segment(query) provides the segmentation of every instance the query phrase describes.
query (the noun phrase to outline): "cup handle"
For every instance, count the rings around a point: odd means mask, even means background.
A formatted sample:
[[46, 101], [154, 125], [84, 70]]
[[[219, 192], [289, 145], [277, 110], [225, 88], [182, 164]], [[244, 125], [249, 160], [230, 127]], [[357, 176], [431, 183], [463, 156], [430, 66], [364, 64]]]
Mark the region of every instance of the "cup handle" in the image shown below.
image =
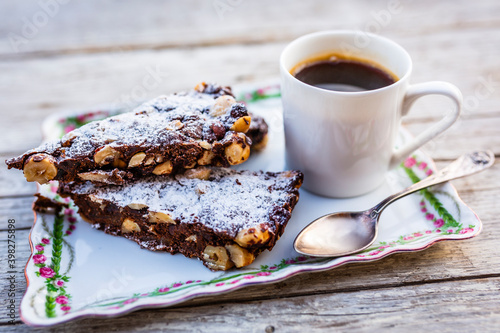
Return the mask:
[[462, 107], [462, 102], [463, 98], [459, 89], [455, 86], [449, 83], [440, 81], [433, 81], [412, 85], [408, 88], [402, 105], [402, 116], [406, 115], [413, 104], [417, 99], [426, 95], [435, 94], [446, 96], [450, 98], [454, 102], [456, 107], [442, 119], [434, 125], [417, 136], [404, 146], [394, 151], [391, 160], [390, 167], [393, 168], [399, 164], [414, 151], [451, 126], [459, 117]]

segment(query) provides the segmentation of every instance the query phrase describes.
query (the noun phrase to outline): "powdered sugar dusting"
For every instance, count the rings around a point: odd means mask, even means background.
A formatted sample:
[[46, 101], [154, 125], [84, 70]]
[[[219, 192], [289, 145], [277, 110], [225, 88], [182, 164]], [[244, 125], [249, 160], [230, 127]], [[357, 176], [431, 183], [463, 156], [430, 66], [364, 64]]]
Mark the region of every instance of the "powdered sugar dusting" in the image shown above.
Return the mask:
[[[218, 232], [226, 232], [233, 237], [241, 230], [270, 221], [270, 215], [275, 207], [283, 207], [288, 201], [297, 177], [286, 177], [281, 173], [276, 174], [260, 172], [240, 171], [224, 168], [212, 168], [210, 180], [190, 179], [183, 176], [171, 177], [161, 179], [149, 177], [128, 183], [127, 186], [96, 187], [90, 183], [75, 186], [73, 190], [75, 194], [94, 194], [97, 198], [106, 200], [123, 207], [131, 203], [138, 203], [147, 205], [149, 211], [165, 212], [171, 215], [174, 220], [186, 223], [200, 223]], [[274, 230], [274, 224], [269, 224], [270, 228]]]
[[71, 146], [66, 149], [65, 156], [69, 157], [87, 154], [97, 147], [108, 144], [112, 147], [140, 145], [144, 144], [151, 147], [163, 143], [175, 144], [190, 139], [185, 130], [180, 133], [181, 128], [175, 127], [175, 120], [181, 121], [188, 117], [194, 116], [200, 119], [204, 126], [210, 126], [214, 120], [204, 113], [213, 105], [214, 99], [209, 95], [203, 94], [191, 95], [180, 95], [161, 96], [138, 107], [134, 111], [122, 114], [100, 121], [90, 123], [69, 133], [62, 138], [61, 143], [71, 139]]
[[[143, 145], [152, 148], [162, 145], [174, 145], [184, 142], [189, 142], [202, 139], [212, 143], [215, 139], [211, 129], [214, 124], [230, 127], [235, 120], [229, 113], [232, 109], [228, 109], [228, 114], [217, 117], [210, 116], [209, 111], [215, 102], [215, 95], [190, 91], [190, 92], [161, 96], [143, 104], [132, 111], [115, 116], [99, 121], [94, 121], [68, 133], [59, 140], [50, 141], [25, 153], [25, 155], [40, 152], [52, 154], [57, 151], [62, 151], [56, 155], [65, 158], [92, 157], [96, 148], [108, 145], [114, 148]], [[237, 103], [234, 107], [240, 107], [246, 111], [242, 104]]]

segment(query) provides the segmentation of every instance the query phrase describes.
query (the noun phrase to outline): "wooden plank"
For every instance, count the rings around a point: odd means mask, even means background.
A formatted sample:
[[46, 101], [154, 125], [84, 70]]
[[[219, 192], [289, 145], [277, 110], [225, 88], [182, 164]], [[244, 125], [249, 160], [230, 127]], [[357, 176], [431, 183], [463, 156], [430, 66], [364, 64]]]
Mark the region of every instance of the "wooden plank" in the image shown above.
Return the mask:
[[[2, 331], [2, 326], [7, 324], [13, 319], [19, 321], [19, 316], [18, 311], [21, 298], [26, 289], [26, 282], [23, 270], [27, 257], [24, 259], [17, 257], [16, 265], [16, 269], [12, 270], [7, 267], [7, 260], [2, 260], [2, 270], [0, 274], [0, 278], [2, 279], [1, 287], [2, 293], [2, 297], [0, 301], [1, 306], [0, 315], [0, 331]], [[15, 318], [10, 318], [10, 308], [6, 307], [11, 304], [11, 299], [15, 299], [15, 307], [16, 311]], [[2, 255], [2, 259], [6, 257], [3, 251]], [[6, 250], [6, 246], [2, 246], [2, 250]], [[0, 242], [5, 243], [4, 237]], [[13, 292], [14, 294], [15, 298], [11, 297]], [[15, 274], [11, 272], [15, 270]]]
[[[498, 186], [490, 189], [465, 191], [463, 198], [476, 212], [481, 218], [484, 225], [483, 232], [474, 239], [457, 242], [449, 242], [439, 243], [424, 251], [412, 253], [397, 254], [376, 262], [349, 265], [324, 272], [302, 274], [277, 284], [253, 286], [222, 295], [201, 298], [190, 301], [182, 306], [191, 306], [221, 302], [265, 300], [277, 297], [296, 297], [314, 294], [350, 292], [362, 289], [399, 288], [412, 285], [443, 281], [458, 281], [481, 277], [500, 275], [500, 257], [486, 254], [484, 249], [492, 249], [496, 247], [500, 236], [500, 208], [497, 204], [497, 199], [500, 195]], [[18, 229], [16, 233], [17, 242], [16, 255], [18, 266], [18, 282], [16, 296], [16, 301], [19, 305], [25, 283], [21, 273], [30, 251], [27, 239], [29, 230]], [[0, 253], [6, 253], [7, 249], [5, 231], [0, 231]], [[0, 289], [4, 289], [7, 282], [5, 272], [0, 274]], [[3, 306], [0, 311], [0, 323], [5, 322], [1, 318], [5, 318], [6, 310]]]
[[[285, 43], [270, 44], [216, 46], [154, 51], [148, 50], [120, 53], [61, 56], [32, 60], [23, 60], [0, 62], [0, 71], [5, 74], [0, 78], [0, 110], [4, 119], [0, 133], [0, 153], [10, 153], [27, 150], [38, 145], [42, 138], [39, 124], [52, 112], [92, 108], [99, 104], [122, 102], [132, 105], [134, 101], [155, 97], [161, 94], [190, 88], [199, 81], [214, 81], [230, 85], [241, 82], [260, 81], [278, 78], [278, 57]], [[438, 79], [456, 83], [463, 92], [467, 103], [462, 120], [466, 121], [486, 116], [498, 119], [500, 100], [500, 73], [496, 59], [500, 58], [500, 49], [493, 47], [500, 42], [500, 36], [495, 29], [483, 29], [479, 32], [484, 35], [484, 39], [477, 40], [478, 31], [438, 33], [427, 36], [414, 35], [397, 38], [415, 57], [414, 83]], [[428, 97], [416, 103], [415, 109], [410, 112], [408, 121], [425, 121], [439, 119], [450, 106], [444, 97]], [[451, 39], [457, 42], [442, 48], [443, 43]], [[460, 54], [460, 57], [450, 57], [450, 54]], [[468, 66], [471, 62], [478, 66]]]
[[[209, 332], [234, 332], [235, 330], [245, 332], [304, 332], [332, 330], [379, 331], [390, 329], [394, 331], [421, 331], [424, 326], [426, 331], [452, 332], [487, 331], [495, 331], [500, 323], [500, 315], [498, 308], [500, 297], [498, 291], [499, 277], [405, 286], [398, 288], [383, 288], [372, 290], [355, 290], [343, 292], [294, 297], [281, 297], [264, 301], [226, 302], [211, 305], [137, 312], [116, 319], [86, 319], [51, 329], [50, 332], [117, 331], [135, 332], [156, 331], [190, 331], [197, 330]], [[25, 326], [15, 325], [16, 331], [22, 332], [47, 331], [46, 329], [32, 329]], [[2, 327], [7, 330], [12, 327]]]
[[[432, 140], [422, 147], [422, 150], [434, 159], [447, 159], [452, 160], [465, 153], [477, 150], [491, 150], [495, 155], [500, 156], [500, 117], [482, 117], [480, 118], [472, 118], [465, 120], [460, 120], [449, 129]], [[423, 122], [405, 122], [406, 126], [412, 134], [416, 135], [422, 132], [431, 126], [435, 121], [427, 121]]]
[[2, 221], [0, 224], [0, 230], [3, 231], [7, 230], [7, 221], [11, 219], [15, 220], [16, 229], [29, 229], [33, 225], [34, 219], [34, 214], [31, 208], [35, 197], [29, 196], [25, 197], [4, 198], [0, 199], [0, 221]]
[[[0, 24], [0, 55], [9, 56], [28, 54], [38, 55], [77, 52], [97, 52], [148, 48], [161, 49], [165, 48], [234, 43], [256, 43], [289, 40], [306, 33], [319, 30], [348, 28], [384, 33], [391, 36], [406, 35], [425, 35], [442, 31], [457, 31], [499, 26], [498, 16], [500, 5], [494, 0], [475, 1], [473, 7], [465, 0], [451, 2], [419, 1], [372, 1], [366, 0], [351, 2], [320, 0], [312, 2], [292, 2], [281, 0], [270, 3], [263, 0], [245, 1], [222, 0], [201, 2], [193, 0], [179, 2], [155, 0], [149, 1], [147, 6], [133, 1], [98, 1], [72, 2], [64, 1], [58, 6], [42, 6], [37, 2], [22, 2], [10, 0], [2, 2], [2, 12], [8, 13]], [[430, 7], [435, 15], [427, 15]]]

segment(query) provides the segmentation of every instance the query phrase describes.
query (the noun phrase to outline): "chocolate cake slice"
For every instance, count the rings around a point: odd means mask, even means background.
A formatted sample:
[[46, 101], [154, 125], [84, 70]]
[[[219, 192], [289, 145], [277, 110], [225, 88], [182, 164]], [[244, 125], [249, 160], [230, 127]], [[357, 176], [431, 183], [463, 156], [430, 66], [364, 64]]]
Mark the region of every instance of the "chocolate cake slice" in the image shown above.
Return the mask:
[[96, 228], [113, 235], [123, 236], [136, 242], [142, 247], [154, 251], [166, 251], [173, 254], [181, 253], [187, 257], [203, 260], [204, 265], [213, 270], [227, 270], [234, 266], [241, 267], [251, 264], [259, 253], [266, 249], [271, 250], [283, 232], [299, 196], [298, 190], [302, 183], [303, 175], [300, 171], [269, 172], [238, 171], [226, 168], [199, 167], [188, 170], [183, 173], [162, 178], [148, 176], [141, 179], [126, 181], [125, 186], [97, 186], [91, 182], [79, 183], [61, 183], [59, 189], [61, 195], [71, 197], [79, 209], [79, 214]]
[[52, 180], [68, 181], [83, 180], [112, 184], [122, 184], [126, 180], [140, 177], [151, 174], [158, 175], [173, 174], [200, 165], [227, 166], [242, 163], [249, 157], [251, 141], [244, 133], [249, 130], [251, 119], [244, 104], [236, 102], [230, 88], [201, 83], [192, 91], [159, 97], [140, 106], [133, 111], [87, 124], [65, 135], [62, 139], [46, 143], [18, 157], [6, 161], [8, 167], [23, 170], [27, 181], [36, 181], [42, 184]]

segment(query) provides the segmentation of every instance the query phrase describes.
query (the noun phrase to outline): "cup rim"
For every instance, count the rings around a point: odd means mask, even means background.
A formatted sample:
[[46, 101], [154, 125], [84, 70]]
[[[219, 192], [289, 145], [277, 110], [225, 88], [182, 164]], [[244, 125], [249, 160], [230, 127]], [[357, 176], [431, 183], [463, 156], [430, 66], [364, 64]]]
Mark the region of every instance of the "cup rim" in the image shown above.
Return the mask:
[[[376, 34], [359, 30], [327, 30], [310, 33], [299, 37], [288, 43], [281, 53], [280, 58], [280, 69], [286, 76], [306, 89], [310, 89], [314, 91], [333, 95], [346, 96], [360, 96], [373, 94], [382, 92], [383, 91], [391, 89], [406, 82], [411, 74], [413, 66], [411, 58], [408, 52], [400, 45], [394, 41], [386, 37]], [[309, 38], [326, 35], [334, 36], [343, 35], [351, 35], [354, 37], [357, 33], [362, 33], [366, 35], [370, 38], [379, 39], [386, 43], [392, 44], [397, 49], [408, 59], [408, 68], [402, 77], [401, 77], [395, 82], [387, 86], [370, 90], [350, 92], [332, 90], [321, 88], [305, 83], [301, 81], [291, 74], [289, 70], [284, 65], [284, 56], [294, 44], [299, 43]]]

